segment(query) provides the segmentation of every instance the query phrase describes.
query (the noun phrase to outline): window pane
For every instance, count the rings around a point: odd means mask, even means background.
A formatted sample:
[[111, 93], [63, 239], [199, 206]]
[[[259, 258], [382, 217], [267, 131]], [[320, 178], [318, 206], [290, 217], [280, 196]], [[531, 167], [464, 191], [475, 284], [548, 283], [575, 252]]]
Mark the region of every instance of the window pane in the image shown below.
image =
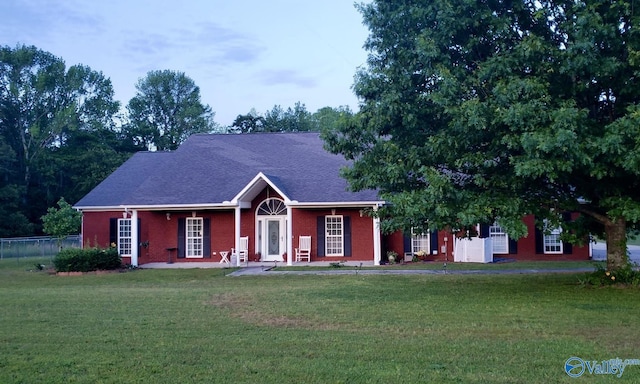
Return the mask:
[[430, 240], [428, 234], [421, 233], [419, 234], [412, 234], [412, 252], [415, 253], [422, 251], [427, 252], [425, 253], [430, 253]]
[[555, 229], [549, 234], [544, 234], [544, 253], [559, 254], [563, 252], [562, 246], [562, 242], [560, 238], [561, 229]]
[[203, 218], [187, 218], [186, 223], [186, 257], [203, 257]]
[[493, 253], [498, 254], [508, 254], [508, 236], [500, 226], [495, 224], [489, 227], [490, 238], [492, 239], [492, 243]]
[[132, 253], [131, 225], [131, 219], [118, 219], [118, 251], [121, 256], [130, 256]]
[[327, 256], [343, 256], [343, 220], [342, 216], [325, 216], [325, 227], [327, 235], [325, 240], [326, 252]]

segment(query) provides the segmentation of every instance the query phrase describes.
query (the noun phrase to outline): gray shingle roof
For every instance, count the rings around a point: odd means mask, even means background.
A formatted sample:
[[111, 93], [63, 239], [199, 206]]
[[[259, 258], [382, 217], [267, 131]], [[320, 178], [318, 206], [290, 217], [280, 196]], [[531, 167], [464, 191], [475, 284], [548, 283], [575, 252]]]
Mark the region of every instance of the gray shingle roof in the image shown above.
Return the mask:
[[329, 153], [323, 149], [323, 142], [317, 133], [261, 133], [236, 135], [201, 134], [192, 136], [173, 152], [138, 152], [76, 204], [76, 207], [102, 207], [156, 205], [216, 204], [232, 200], [260, 171], [289, 198], [304, 203], [379, 201], [376, 191], [350, 192], [347, 182], [339, 176], [339, 169], [348, 164], [344, 158]]

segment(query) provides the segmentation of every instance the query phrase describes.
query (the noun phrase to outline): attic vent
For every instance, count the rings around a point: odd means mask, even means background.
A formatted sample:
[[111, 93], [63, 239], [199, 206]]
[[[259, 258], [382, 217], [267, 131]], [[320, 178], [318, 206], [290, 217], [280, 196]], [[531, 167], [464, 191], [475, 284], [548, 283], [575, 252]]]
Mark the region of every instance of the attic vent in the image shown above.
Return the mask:
[[285, 215], [287, 210], [287, 209], [283, 201], [275, 198], [270, 198], [261, 203], [262, 204], [258, 207], [257, 214], [260, 215]]

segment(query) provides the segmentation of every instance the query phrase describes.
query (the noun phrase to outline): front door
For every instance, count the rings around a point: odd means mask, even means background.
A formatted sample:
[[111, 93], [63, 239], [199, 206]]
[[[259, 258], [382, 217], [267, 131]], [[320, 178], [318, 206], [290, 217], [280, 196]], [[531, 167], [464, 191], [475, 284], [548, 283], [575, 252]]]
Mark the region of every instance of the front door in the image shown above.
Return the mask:
[[262, 235], [263, 243], [262, 249], [266, 250], [264, 260], [267, 261], [283, 261], [282, 255], [286, 252], [285, 231], [286, 233], [285, 220], [284, 218], [270, 218], [265, 219], [264, 237]]

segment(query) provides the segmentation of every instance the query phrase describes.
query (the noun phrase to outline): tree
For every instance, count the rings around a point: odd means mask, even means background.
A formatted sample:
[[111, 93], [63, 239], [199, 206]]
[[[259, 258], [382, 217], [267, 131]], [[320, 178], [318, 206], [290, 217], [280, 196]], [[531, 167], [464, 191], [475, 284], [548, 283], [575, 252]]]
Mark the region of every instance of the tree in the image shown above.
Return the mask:
[[[329, 149], [355, 161], [344, 174], [354, 189], [377, 188], [390, 204], [379, 212], [386, 229], [415, 227], [464, 229], [475, 224], [497, 221], [515, 238], [526, 235], [521, 216], [535, 213], [541, 228], [563, 227], [563, 239], [575, 242], [588, 233], [606, 236], [608, 269], [627, 268], [626, 232], [640, 222], [640, 79], [640, 35], [636, 29], [640, 22], [632, 2], [619, 0], [496, 1], [440, 0], [417, 2], [376, 0], [358, 7], [371, 33], [364, 46], [370, 51], [368, 66], [357, 73], [354, 90], [361, 100], [360, 112], [338, 129], [323, 133]], [[580, 211], [582, 216], [573, 223], [561, 220], [563, 211]]]
[[24, 236], [32, 233], [33, 227], [25, 215], [20, 210], [21, 193], [19, 185], [12, 182], [15, 177], [17, 165], [18, 161], [14, 150], [5, 142], [4, 137], [0, 135], [0, 217], [4, 218], [0, 222], [0, 237], [5, 237]]
[[82, 216], [81, 212], [75, 210], [66, 202], [64, 198], [60, 198], [58, 202], [58, 209], [51, 207], [47, 210], [47, 214], [42, 217], [44, 232], [57, 238], [59, 246], [64, 238], [72, 234], [79, 234], [81, 229]]
[[348, 106], [341, 106], [337, 108], [327, 107], [320, 108], [320, 109], [313, 114], [312, 117], [319, 131], [328, 131], [333, 130], [349, 118], [353, 117], [353, 113]]
[[[103, 131], [115, 132], [113, 119], [119, 108], [119, 103], [113, 100], [113, 90], [109, 79], [85, 66], [77, 65], [67, 68], [63, 60], [32, 46], [19, 46], [14, 49], [0, 46], [0, 136], [11, 151], [6, 152], [6, 160], [11, 163], [11, 171], [4, 172], [4, 177], [0, 184], [3, 188], [2, 197], [12, 207], [15, 221], [21, 225], [12, 227], [15, 235], [22, 235], [27, 227], [22, 219], [27, 218], [34, 225], [51, 202], [61, 195], [51, 196], [46, 189], [48, 185], [55, 185], [57, 180], [47, 180], [53, 170], [50, 155], [66, 145], [70, 137], [78, 132], [93, 134]], [[12, 201], [17, 192], [19, 201]]]
[[200, 98], [200, 90], [193, 81], [182, 72], [167, 70], [149, 72], [145, 78], [139, 80], [136, 85], [137, 93], [129, 102], [127, 106], [129, 122], [125, 126], [126, 134], [134, 140], [137, 144], [150, 150], [174, 150], [191, 135], [197, 133], [207, 133], [213, 131], [216, 125], [213, 120], [215, 114], [208, 105], [202, 105]]
[[266, 112], [264, 118], [264, 132], [296, 132], [315, 131], [317, 130], [317, 126], [310, 113], [306, 110], [306, 106], [300, 102], [296, 102], [293, 108], [290, 107], [285, 110], [279, 105], [275, 105], [272, 110]]
[[93, 131], [79, 130], [68, 136], [64, 145], [58, 148], [54, 148], [44, 154], [37, 164], [38, 172], [36, 178], [40, 186], [39, 191], [44, 195], [43, 199], [50, 206], [51, 200], [56, 201], [60, 196], [64, 196], [68, 201], [74, 202], [79, 200], [126, 161], [138, 149], [125, 145], [128, 143], [119, 137], [118, 133], [107, 129]]
[[244, 115], [238, 115], [230, 127], [234, 132], [239, 133], [245, 133], [260, 132], [264, 131], [264, 117], [260, 116], [253, 108], [248, 114]]

